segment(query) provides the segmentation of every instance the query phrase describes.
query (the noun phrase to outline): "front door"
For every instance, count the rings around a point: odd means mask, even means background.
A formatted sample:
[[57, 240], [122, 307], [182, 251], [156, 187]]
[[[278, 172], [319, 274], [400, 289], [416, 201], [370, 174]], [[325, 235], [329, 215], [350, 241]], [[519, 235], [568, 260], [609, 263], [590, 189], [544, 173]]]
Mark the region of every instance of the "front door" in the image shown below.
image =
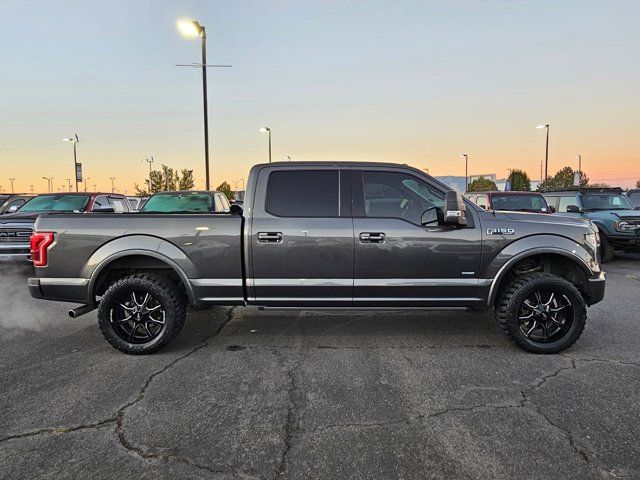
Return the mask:
[[478, 288], [483, 281], [478, 278], [481, 250], [481, 233], [471, 207], [467, 208], [469, 225], [463, 228], [443, 227], [422, 227], [421, 222], [422, 213], [432, 207], [443, 207], [445, 190], [423, 177], [409, 173], [402, 169], [386, 168], [359, 170], [352, 170], [355, 248], [354, 285], [354, 306], [435, 306], [444, 305], [475, 306], [481, 301]]
[[271, 306], [348, 306], [352, 304], [354, 239], [351, 211], [350, 178], [348, 168], [341, 170], [335, 167], [318, 167], [311, 170], [292, 167], [270, 167], [259, 171], [255, 198], [266, 198], [264, 204], [260, 202], [254, 207], [249, 238], [251, 243], [249, 253], [251, 260], [247, 281], [250, 303]]

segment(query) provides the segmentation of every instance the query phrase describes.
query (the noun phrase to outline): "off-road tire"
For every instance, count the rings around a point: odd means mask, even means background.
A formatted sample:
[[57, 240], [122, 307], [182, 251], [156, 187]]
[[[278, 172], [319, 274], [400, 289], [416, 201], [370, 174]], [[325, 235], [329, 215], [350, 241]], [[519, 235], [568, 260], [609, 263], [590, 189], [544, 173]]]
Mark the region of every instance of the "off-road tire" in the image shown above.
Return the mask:
[[[101, 332], [107, 341], [115, 348], [127, 354], [139, 355], [153, 353], [162, 348], [175, 338], [183, 327], [186, 319], [186, 300], [184, 295], [175, 284], [165, 277], [142, 273], [133, 275], [119, 279], [110, 285], [102, 297], [98, 311], [98, 321]], [[153, 296], [162, 307], [165, 323], [164, 327], [157, 336], [147, 343], [131, 343], [120, 337], [114, 328], [110, 317], [110, 313], [117, 299], [123, 295], [134, 290], [138, 292], [146, 292]]]
[[601, 262], [603, 263], [610, 262], [614, 256], [615, 250], [611, 244], [606, 237], [601, 232], [600, 236], [601, 240]]
[[[586, 322], [586, 304], [579, 290], [573, 284], [561, 277], [546, 273], [537, 272], [513, 277], [508, 280], [499, 293], [495, 306], [495, 315], [499, 326], [503, 331], [517, 346], [531, 353], [548, 354], [558, 353], [568, 348], [576, 342], [583, 332]], [[551, 343], [540, 343], [532, 340], [521, 329], [519, 318], [519, 311], [524, 301], [539, 288], [550, 288], [567, 297], [571, 303], [573, 322], [567, 332], [561, 337]]]

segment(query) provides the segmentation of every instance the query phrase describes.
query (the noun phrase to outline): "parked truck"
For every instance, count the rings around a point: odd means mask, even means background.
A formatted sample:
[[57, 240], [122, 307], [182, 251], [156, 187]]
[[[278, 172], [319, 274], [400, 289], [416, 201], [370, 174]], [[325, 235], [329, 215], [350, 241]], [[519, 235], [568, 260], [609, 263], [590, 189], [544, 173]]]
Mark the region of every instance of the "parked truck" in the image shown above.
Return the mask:
[[233, 205], [227, 214], [40, 215], [31, 238], [31, 253], [37, 277], [27, 280], [33, 297], [82, 304], [69, 312], [72, 318], [97, 308], [100, 330], [111, 345], [128, 354], [142, 354], [156, 351], [173, 339], [184, 325], [187, 305], [252, 305], [268, 308], [299, 308], [390, 309], [443, 308], [494, 309], [499, 326], [520, 348], [537, 353], [558, 353], [576, 342], [585, 327], [587, 307], [604, 299], [605, 279], [598, 260], [599, 239], [597, 229], [587, 220], [532, 213], [486, 211], [422, 171], [404, 165], [372, 163], [279, 162], [254, 166], [249, 173], [244, 209]]

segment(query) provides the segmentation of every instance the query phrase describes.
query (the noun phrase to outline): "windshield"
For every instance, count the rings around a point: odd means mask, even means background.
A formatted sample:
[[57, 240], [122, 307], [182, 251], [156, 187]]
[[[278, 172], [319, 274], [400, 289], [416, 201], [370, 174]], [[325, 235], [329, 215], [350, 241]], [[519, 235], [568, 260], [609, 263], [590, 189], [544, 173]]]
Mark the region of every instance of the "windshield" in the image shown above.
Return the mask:
[[548, 212], [548, 207], [544, 198], [542, 195], [528, 195], [524, 194], [512, 195], [499, 195], [493, 194], [491, 200], [493, 209], [497, 210], [516, 211], [544, 212]]
[[71, 212], [84, 210], [87, 205], [90, 197], [86, 195], [69, 195], [59, 194], [57, 195], [42, 195], [35, 197], [23, 205], [19, 210], [21, 212], [41, 212], [48, 211]]
[[140, 211], [144, 213], [211, 213], [213, 209], [212, 206], [212, 199], [211, 195], [205, 193], [192, 192], [188, 193], [163, 194], [152, 196]]
[[583, 209], [592, 211], [599, 210], [621, 210], [634, 209], [627, 197], [621, 194], [600, 194], [590, 193], [582, 195], [582, 199]]

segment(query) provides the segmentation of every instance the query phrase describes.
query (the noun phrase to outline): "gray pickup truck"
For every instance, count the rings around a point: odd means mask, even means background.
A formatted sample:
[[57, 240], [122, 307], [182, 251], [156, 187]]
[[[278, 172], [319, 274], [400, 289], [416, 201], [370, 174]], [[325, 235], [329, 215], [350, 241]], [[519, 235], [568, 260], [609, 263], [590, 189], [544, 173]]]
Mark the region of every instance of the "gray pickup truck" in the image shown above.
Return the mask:
[[597, 229], [587, 220], [531, 213], [485, 211], [425, 173], [405, 165], [372, 163], [287, 162], [255, 165], [249, 175], [244, 210], [234, 205], [228, 213], [213, 214], [45, 215], [38, 218], [31, 242], [31, 252], [37, 277], [27, 280], [33, 298], [82, 303], [70, 312], [72, 318], [98, 308], [99, 325], [106, 339], [116, 348], [126, 353], [141, 354], [158, 350], [177, 335], [185, 322], [187, 305], [253, 305], [268, 308], [335, 308], [356, 309], [445, 308], [494, 309], [500, 327], [520, 348], [537, 353], [556, 353], [569, 347], [580, 337], [586, 323], [586, 306], [603, 300], [605, 280], [599, 261], [599, 239]]

